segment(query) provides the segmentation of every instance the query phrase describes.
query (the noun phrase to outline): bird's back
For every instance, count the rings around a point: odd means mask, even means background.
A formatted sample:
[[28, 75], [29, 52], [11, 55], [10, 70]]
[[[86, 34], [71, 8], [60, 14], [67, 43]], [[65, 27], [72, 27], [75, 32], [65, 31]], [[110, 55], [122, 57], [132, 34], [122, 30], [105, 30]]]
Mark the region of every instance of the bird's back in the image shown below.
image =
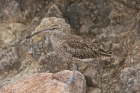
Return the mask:
[[89, 43], [83, 41], [81, 37], [74, 35], [64, 35], [63, 37], [59, 42], [59, 44], [57, 48], [58, 53], [67, 58], [71, 60], [78, 60], [98, 58], [103, 56], [107, 57], [111, 57], [112, 55], [113, 54], [102, 49], [92, 45]]

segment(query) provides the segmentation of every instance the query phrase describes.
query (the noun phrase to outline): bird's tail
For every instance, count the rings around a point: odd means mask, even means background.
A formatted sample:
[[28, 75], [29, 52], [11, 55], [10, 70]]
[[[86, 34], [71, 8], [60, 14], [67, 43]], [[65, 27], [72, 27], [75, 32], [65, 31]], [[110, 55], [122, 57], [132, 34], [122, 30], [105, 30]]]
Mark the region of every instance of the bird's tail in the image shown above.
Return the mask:
[[102, 56], [107, 57], [112, 57], [113, 55], [113, 53], [111, 52], [109, 52], [103, 49], [99, 48], [99, 53], [102, 58]]

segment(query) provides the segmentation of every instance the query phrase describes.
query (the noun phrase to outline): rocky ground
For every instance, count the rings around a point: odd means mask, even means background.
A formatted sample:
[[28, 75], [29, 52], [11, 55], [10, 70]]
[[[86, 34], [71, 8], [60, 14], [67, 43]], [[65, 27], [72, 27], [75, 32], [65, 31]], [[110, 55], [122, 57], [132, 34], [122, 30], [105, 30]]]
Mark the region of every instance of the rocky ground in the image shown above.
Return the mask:
[[[140, 1], [138, 0], [1, 0], [0, 3], [0, 93], [9, 93], [13, 92], [20, 93], [26, 92], [37, 93], [103, 93], [140, 93], [140, 51], [140, 30]], [[88, 63], [84, 63], [78, 64], [78, 70], [76, 76], [75, 82], [68, 86], [65, 82], [66, 78], [70, 75], [73, 68], [73, 64], [67, 60], [63, 59], [61, 56], [53, 54], [53, 50], [50, 39], [48, 35], [41, 34], [35, 37], [30, 39], [25, 38], [35, 32], [49, 27], [53, 25], [59, 25], [64, 33], [75, 34], [82, 37], [85, 41], [97, 46], [105, 49], [112, 52], [115, 56], [109, 60], [96, 59], [92, 62]]]

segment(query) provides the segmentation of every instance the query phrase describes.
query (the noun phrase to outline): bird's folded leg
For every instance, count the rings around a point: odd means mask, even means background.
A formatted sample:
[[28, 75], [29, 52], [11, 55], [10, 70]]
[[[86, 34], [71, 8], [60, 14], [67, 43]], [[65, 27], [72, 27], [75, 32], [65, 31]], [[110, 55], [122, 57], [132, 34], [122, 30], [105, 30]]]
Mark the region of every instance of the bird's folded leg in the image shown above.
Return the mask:
[[77, 68], [77, 64], [75, 63], [74, 62], [74, 67], [73, 72], [71, 77], [66, 80], [67, 85], [68, 84], [72, 84], [71, 83], [74, 79], [75, 72]]

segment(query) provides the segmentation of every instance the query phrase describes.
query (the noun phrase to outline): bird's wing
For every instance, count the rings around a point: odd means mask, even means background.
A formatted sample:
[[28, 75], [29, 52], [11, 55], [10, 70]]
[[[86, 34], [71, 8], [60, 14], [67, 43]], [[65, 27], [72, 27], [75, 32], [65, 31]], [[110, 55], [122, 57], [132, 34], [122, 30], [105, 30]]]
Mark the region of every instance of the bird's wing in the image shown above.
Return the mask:
[[93, 58], [97, 58], [103, 56], [110, 56], [110, 54], [102, 49], [96, 47], [85, 42], [79, 37], [77, 36], [78, 37], [74, 36], [69, 36], [65, 38], [62, 42], [60, 49], [60, 50], [64, 51], [61, 53], [64, 53], [63, 56], [70, 56], [74, 58], [82, 59]]

